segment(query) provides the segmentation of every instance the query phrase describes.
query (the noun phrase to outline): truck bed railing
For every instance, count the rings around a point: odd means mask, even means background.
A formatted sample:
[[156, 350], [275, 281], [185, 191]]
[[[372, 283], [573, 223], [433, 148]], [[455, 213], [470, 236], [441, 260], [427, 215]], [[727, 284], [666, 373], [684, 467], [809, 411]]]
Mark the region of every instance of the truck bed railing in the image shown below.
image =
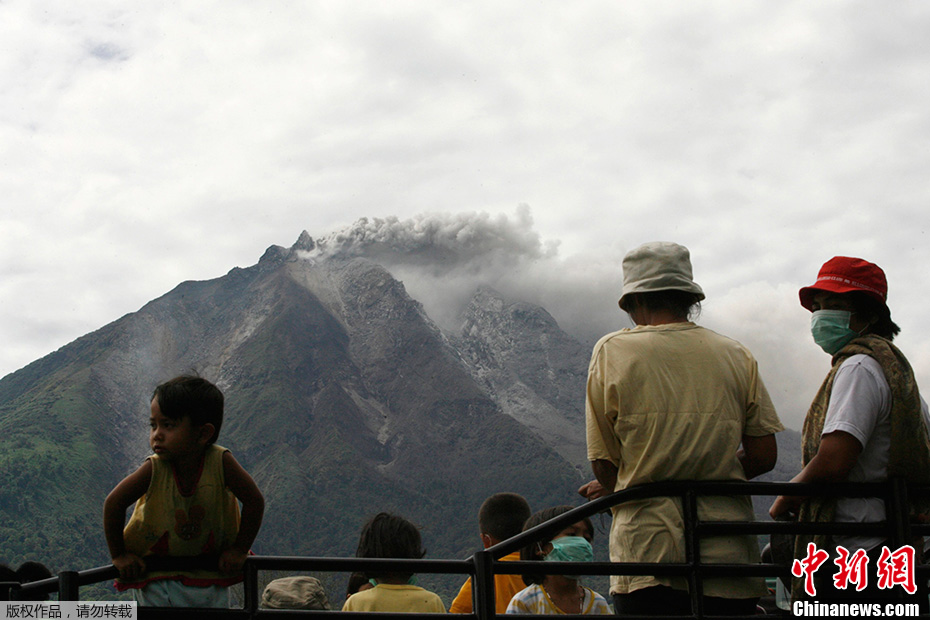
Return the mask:
[[[700, 562], [701, 539], [721, 536], [813, 533], [878, 535], [886, 537], [896, 550], [918, 536], [930, 536], [930, 524], [909, 522], [908, 496], [930, 497], [930, 487], [914, 487], [896, 479], [881, 483], [805, 484], [753, 482], [667, 481], [622, 490], [576, 508], [515, 537], [461, 560], [414, 559], [408, 560], [316, 557], [249, 556], [244, 567], [243, 608], [233, 609], [139, 608], [139, 619], [164, 618], [176, 619], [220, 617], [234, 619], [294, 618], [311, 617], [320, 619], [334, 615], [346, 620], [371, 614], [334, 611], [269, 610], [259, 607], [258, 576], [261, 571], [346, 572], [375, 570], [459, 575], [473, 578], [474, 612], [461, 617], [489, 620], [495, 619], [494, 575], [501, 574], [553, 573], [553, 566], [560, 566], [560, 573], [584, 575], [648, 575], [685, 577], [688, 581], [693, 605], [690, 618], [710, 618], [702, 608], [703, 579], [733, 576], [754, 576], [772, 578], [784, 575], [787, 567], [771, 563], [749, 564], [709, 564]], [[501, 562], [501, 558], [585, 518], [610, 509], [614, 505], [654, 497], [679, 497], [683, 509], [686, 561], [682, 563], [601, 563]], [[815, 495], [837, 497], [880, 497], [886, 504], [886, 521], [875, 523], [805, 523], [765, 521], [735, 522], [699, 521], [697, 505], [698, 497], [728, 495], [763, 496], [792, 495]], [[62, 571], [57, 577], [24, 585], [0, 582], [0, 601], [55, 593], [60, 601], [78, 601], [81, 587], [117, 578], [117, 570], [110, 565], [82, 571]], [[215, 558], [146, 558], [151, 570], [192, 567], [192, 560], [215, 567]], [[926, 582], [930, 577], [930, 565], [922, 564], [922, 548], [917, 555], [916, 579]], [[410, 619], [410, 614], [378, 613], [378, 620]], [[450, 618], [439, 614], [417, 614], [417, 619]], [[749, 615], [749, 618], [775, 618], [783, 615]]]

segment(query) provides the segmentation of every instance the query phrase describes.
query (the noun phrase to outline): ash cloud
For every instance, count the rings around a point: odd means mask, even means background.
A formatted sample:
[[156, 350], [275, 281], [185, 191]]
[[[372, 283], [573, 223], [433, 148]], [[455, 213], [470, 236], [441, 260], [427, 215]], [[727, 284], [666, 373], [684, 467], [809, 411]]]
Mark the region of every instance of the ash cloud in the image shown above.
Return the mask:
[[515, 260], [519, 262], [549, 258], [556, 254], [557, 242], [543, 243], [533, 228], [533, 222], [529, 207], [521, 204], [513, 220], [504, 215], [493, 217], [486, 213], [444, 214], [426, 214], [403, 220], [396, 217], [378, 218], [362, 218], [347, 228], [317, 240], [316, 254], [323, 257], [361, 256], [395, 265], [412, 265], [440, 274], [445, 272], [465, 270], [477, 273], [497, 264]]
[[619, 287], [619, 260], [564, 259], [558, 255], [558, 241], [543, 240], [535, 229], [530, 207], [521, 204], [512, 216], [479, 212], [455, 214], [425, 214], [402, 220], [396, 217], [362, 218], [349, 227], [317, 239], [315, 249], [301, 254], [312, 261], [333, 258], [362, 257], [381, 263], [403, 282], [410, 295], [422, 303], [430, 317], [448, 332], [459, 330], [459, 314], [480, 286], [488, 286], [513, 299], [539, 304], [551, 313], [565, 330], [583, 342], [591, 343], [602, 334], [622, 326], [623, 317], [615, 305]]

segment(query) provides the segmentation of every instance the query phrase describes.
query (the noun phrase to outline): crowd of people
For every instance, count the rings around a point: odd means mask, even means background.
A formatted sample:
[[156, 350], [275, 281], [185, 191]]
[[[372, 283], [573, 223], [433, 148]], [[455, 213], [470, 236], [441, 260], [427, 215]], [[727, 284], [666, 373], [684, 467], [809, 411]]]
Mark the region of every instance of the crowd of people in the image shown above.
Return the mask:
[[[595, 346], [589, 366], [586, 393], [586, 444], [594, 478], [578, 492], [590, 500], [640, 484], [669, 480], [745, 481], [772, 470], [778, 457], [775, 436], [783, 428], [751, 352], [737, 341], [695, 324], [705, 292], [693, 279], [689, 250], [675, 243], [655, 242], [631, 250], [623, 260], [623, 284], [619, 304], [636, 326], [605, 335]], [[151, 401], [151, 456], [108, 495], [104, 508], [104, 530], [114, 566], [119, 570], [118, 590], [129, 590], [142, 605], [228, 607], [228, 586], [241, 580], [241, 569], [261, 524], [265, 502], [256, 484], [229, 451], [216, 445], [223, 414], [223, 394], [204, 378], [181, 376], [157, 387]], [[883, 482], [894, 476], [919, 484], [930, 483], [930, 417], [908, 361], [892, 341], [901, 329], [891, 320], [885, 275], [877, 265], [858, 258], [837, 256], [824, 263], [812, 285], [799, 289], [800, 304], [811, 312], [812, 339], [832, 358], [832, 365], [805, 418], [802, 436], [803, 467], [794, 482]], [[646, 575], [612, 576], [608, 599], [583, 585], [578, 575], [497, 575], [494, 595], [498, 613], [674, 615], [691, 613], [691, 598], [684, 578]], [[678, 498], [656, 497], [614, 505], [608, 545], [612, 562], [685, 562], [683, 509]], [[446, 612], [441, 597], [419, 586], [413, 573], [387, 570], [352, 575], [342, 610]], [[779, 496], [770, 508], [771, 517], [809, 522], [874, 522], [886, 519], [883, 499]], [[487, 499], [477, 513], [481, 540], [485, 549], [568, 511], [567, 505], [531, 513], [526, 500], [512, 493], [498, 493]], [[361, 558], [421, 558], [424, 554], [418, 528], [402, 517], [380, 512], [363, 527], [356, 553]], [[502, 559], [506, 561], [589, 561], [594, 558], [592, 524], [585, 519]], [[749, 615], [766, 589], [761, 577], [706, 578], [702, 606], [711, 615]], [[282, 608], [331, 606], [317, 579], [292, 577], [273, 581], [264, 592], [263, 605]], [[833, 536], [797, 537], [794, 557], [803, 558], [811, 543], [833, 556], [860, 548], [874, 564], [890, 541], [882, 536]], [[700, 542], [701, 562], [739, 564], [761, 562], [755, 536], [708, 537]], [[699, 497], [698, 519], [752, 521], [752, 505], [746, 496]], [[886, 602], [897, 593], [873, 585], [865, 589], [839, 588], [828, 577], [818, 580], [818, 599]], [[215, 566], [179, 571], [147, 570], [146, 561], [153, 556], [188, 556], [212, 553], [219, 557]], [[448, 610], [468, 614], [475, 595], [468, 579]], [[927, 584], [909, 598], [927, 610]], [[908, 508], [915, 519], [930, 512], [917, 500]], [[796, 582], [791, 595], [798, 599], [805, 594]], [[127, 525], [125, 511], [135, 505]]]

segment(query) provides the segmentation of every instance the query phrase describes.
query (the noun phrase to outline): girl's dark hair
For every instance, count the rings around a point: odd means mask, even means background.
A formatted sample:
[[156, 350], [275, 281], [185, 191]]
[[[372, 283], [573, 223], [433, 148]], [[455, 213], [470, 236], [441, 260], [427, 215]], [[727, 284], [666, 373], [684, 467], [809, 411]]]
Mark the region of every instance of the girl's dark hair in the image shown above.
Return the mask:
[[214, 426], [215, 431], [208, 444], [214, 443], [219, 434], [223, 419], [224, 397], [222, 393], [215, 385], [200, 377], [189, 375], [182, 375], [159, 385], [154, 390], [152, 399], [157, 401], [161, 413], [170, 419], [179, 420], [186, 416], [190, 417], [192, 426], [202, 426], [208, 423]]
[[[415, 525], [402, 517], [383, 512], [376, 515], [365, 524], [362, 530], [356, 554], [360, 558], [401, 558], [420, 559], [427, 553], [421, 546], [421, 539], [419, 531]], [[393, 578], [391, 579], [409, 580], [414, 572], [374, 572], [368, 571], [364, 574], [370, 579]]]
[[701, 304], [701, 296], [695, 293], [674, 289], [629, 294], [624, 298], [621, 309], [628, 313], [638, 305], [653, 311], [666, 310], [683, 319], [692, 320], [700, 316]]
[[[574, 506], [563, 505], [544, 509], [533, 514], [524, 524], [523, 532], [568, 512], [574, 509]], [[539, 549], [551, 541], [561, 530], [556, 530], [528, 545], [520, 549], [520, 561], [542, 561], [543, 557]], [[545, 574], [525, 574], [521, 576], [527, 586], [540, 583], [545, 579]], [[578, 520], [587, 525], [593, 539], [594, 531], [592, 523], [588, 518]]]
[[854, 291], [846, 294], [851, 302], [856, 314], [861, 318], [870, 322], [868, 332], [885, 338], [891, 342], [900, 331], [900, 327], [891, 320], [889, 307], [864, 292]]

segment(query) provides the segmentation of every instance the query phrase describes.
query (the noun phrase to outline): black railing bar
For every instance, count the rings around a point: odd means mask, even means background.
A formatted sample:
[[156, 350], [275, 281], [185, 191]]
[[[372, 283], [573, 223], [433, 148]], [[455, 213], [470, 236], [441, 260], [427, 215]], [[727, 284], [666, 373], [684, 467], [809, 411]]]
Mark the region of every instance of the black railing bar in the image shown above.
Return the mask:
[[[507, 562], [499, 564], [495, 574], [543, 574], [557, 572], [552, 569], [558, 565], [560, 572], [581, 575], [631, 575], [640, 574], [685, 575], [691, 572], [700, 572], [714, 575], [757, 576], [773, 577], [783, 575], [785, 566], [770, 563], [748, 564], [701, 563], [698, 567], [687, 563], [664, 563], [660, 564], [624, 562]], [[914, 569], [921, 573], [930, 572], [930, 564], [917, 564]]]
[[[693, 619], [702, 618], [705, 620], [756, 620], [779, 619], [784, 620], [785, 617], [790, 617], [789, 613], [781, 614], [761, 614], [726, 616], [721, 616], [705, 614], [701, 616], [692, 613], [685, 615], [667, 615], [663, 614], [661, 617], [667, 619]], [[559, 614], [558, 619], [575, 620], [591, 620], [592, 615], [579, 615]], [[552, 615], [522, 614], [519, 619], [551, 620]], [[656, 620], [657, 616], [625, 615], [621, 616], [625, 620]], [[375, 618], [380, 620], [380, 613]], [[500, 613], [497, 617], [504, 617]], [[404, 620], [410, 620], [409, 616]], [[447, 616], [445, 620], [451, 620]], [[610, 618], [613, 616], [605, 616], [604, 617]]]
[[[16, 582], [9, 582], [11, 592], [14, 590], [20, 593], [21, 596], [27, 597], [39, 594], [50, 594], [58, 591], [59, 581], [58, 576], [23, 584]], [[7, 586], [7, 582], [3, 582], [2, 586]], [[5, 600], [1, 596], [0, 600]]]
[[[411, 616], [410, 613], [396, 613], [374, 612], [338, 612], [340, 618], [354, 618], [357, 620], [373, 620], [373, 618], [395, 618], [398, 620], [410, 620]], [[415, 618], [418, 620], [449, 620], [449, 614], [431, 613], [416, 613]]]
[[832, 533], [843, 535], [866, 534], [886, 534], [888, 530], [888, 521], [862, 523], [838, 522], [807, 522], [801, 523], [792, 521], [718, 522], [707, 521], [696, 524], [696, 529], [702, 537], [717, 537], [738, 534], [750, 535]]
[[[290, 618], [325, 618], [331, 616], [342, 618], [364, 615], [367, 620], [410, 620], [411, 615], [407, 613], [372, 612], [367, 614], [359, 612], [343, 612], [335, 610], [281, 610], [259, 609], [251, 617], [256, 620]], [[718, 616], [704, 615], [705, 620], [712, 620], [718, 618], [722, 620], [732, 620], [742, 618], [757, 620], [784, 618], [784, 615], [761, 614], [748, 616]], [[590, 620], [591, 615], [561, 614], [558, 617], [570, 620]], [[416, 618], [441, 618], [445, 620], [449, 620], [449, 614], [421, 614], [417, 613]], [[474, 612], [469, 614], [457, 614], [451, 617], [461, 620], [475, 620], [479, 617]], [[548, 615], [524, 614], [520, 618], [536, 619], [543, 620], [552, 617]], [[656, 616], [623, 616], [631, 620], [654, 620]], [[694, 614], [674, 616], [664, 616], [668, 618], [697, 618]], [[503, 618], [504, 614], [494, 614], [498, 617]], [[144, 617], [140, 609], [140, 620]]]
[[238, 608], [193, 608], [171, 607], [151, 607], [137, 606], [138, 620], [160, 620], [168, 618], [172, 620], [195, 620], [205, 617], [251, 620], [253, 614], [244, 609]]
[[[441, 620], [450, 620], [449, 614], [426, 613], [418, 613], [414, 616], [409, 612], [405, 613], [395, 612], [344, 612], [337, 609], [327, 610], [283, 610], [259, 609], [251, 617], [257, 620], [264, 619], [300, 618], [316, 618], [320, 619], [328, 617], [349, 618], [365, 618], [369, 620], [410, 620], [414, 617], [418, 620], [422, 617], [426, 619]], [[452, 617], [461, 620], [473, 620], [477, 617], [473, 614], [460, 614]]]
[[810, 483], [719, 481], [674, 481], [674, 483], [691, 487], [702, 496], [750, 495], [756, 497], [784, 495], [838, 497], [891, 497], [893, 492], [892, 486], [886, 482], [864, 483], [847, 482], [843, 483]]
[[643, 562], [521, 562], [507, 562], [498, 564], [494, 574], [559, 574], [596, 575], [628, 575], [647, 574], [682, 576], [713, 567], [715, 572], [718, 568], [730, 570], [734, 567], [743, 569], [751, 566], [753, 571], [770, 576], [776, 576], [784, 572], [784, 567], [773, 564], [756, 564], [750, 565], [728, 564], [712, 564], [702, 563], [696, 566], [689, 563], [664, 563], [658, 564]]
[[254, 555], [245, 561], [260, 570], [311, 570], [327, 572], [352, 572], [373, 567], [404, 572], [409, 571], [422, 573], [473, 574], [473, 564], [468, 560], [422, 559], [353, 558], [282, 556], [274, 556]]
[[[412, 617], [410, 613], [382, 612], [344, 612], [337, 609], [325, 610], [283, 610], [259, 609], [253, 612], [240, 608], [222, 609], [200, 608], [173, 608], [143, 607], [139, 606], [138, 611], [139, 620], [169, 618], [173, 620], [185, 620], [189, 618], [194, 619], [208, 616], [227, 618], [255, 619], [262, 618], [323, 618], [328, 617], [351, 618], [373, 620], [408, 620]], [[449, 620], [449, 614], [427, 613], [417, 613], [415, 617], [419, 620]], [[467, 620], [475, 616], [462, 614], [462, 620]]]
[[[885, 497], [891, 494], [890, 484], [882, 483], [837, 483], [828, 485], [812, 483], [717, 481], [676, 480], [652, 483], [621, 490], [585, 504], [488, 549], [497, 560], [539, 539], [562, 530], [573, 523], [608, 509], [619, 503], [655, 497], [682, 497], [690, 490], [702, 496], [750, 495], [755, 496], [800, 495], [839, 497]], [[922, 492], [930, 493], [930, 488], [923, 488]]]

